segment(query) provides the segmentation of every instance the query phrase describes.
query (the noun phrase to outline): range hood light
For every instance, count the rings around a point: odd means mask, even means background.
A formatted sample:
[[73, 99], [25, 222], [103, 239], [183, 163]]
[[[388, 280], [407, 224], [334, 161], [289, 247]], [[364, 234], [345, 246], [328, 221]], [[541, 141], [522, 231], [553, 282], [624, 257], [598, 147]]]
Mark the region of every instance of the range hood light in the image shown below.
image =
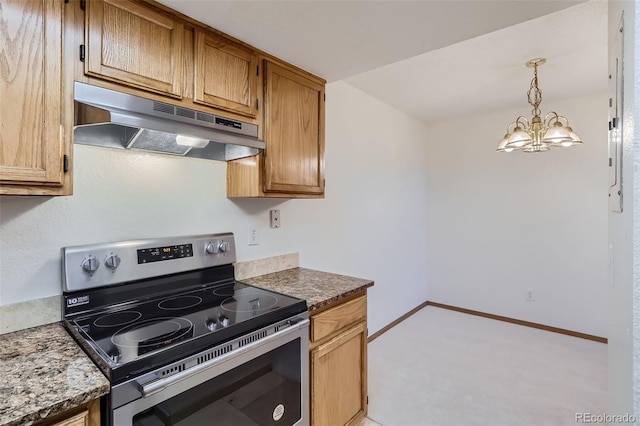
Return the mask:
[[176, 135], [176, 144], [183, 146], [187, 146], [195, 148], [205, 148], [209, 144], [209, 140], [181, 135]]

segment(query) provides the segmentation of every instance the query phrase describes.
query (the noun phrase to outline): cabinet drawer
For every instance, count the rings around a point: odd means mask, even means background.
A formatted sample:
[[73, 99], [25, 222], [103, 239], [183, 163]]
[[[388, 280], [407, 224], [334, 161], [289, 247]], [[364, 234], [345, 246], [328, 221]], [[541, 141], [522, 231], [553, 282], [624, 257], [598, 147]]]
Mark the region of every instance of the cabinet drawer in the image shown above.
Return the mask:
[[355, 322], [365, 320], [367, 311], [366, 308], [366, 295], [357, 298], [325, 311], [311, 317], [311, 341], [315, 342], [324, 338]]

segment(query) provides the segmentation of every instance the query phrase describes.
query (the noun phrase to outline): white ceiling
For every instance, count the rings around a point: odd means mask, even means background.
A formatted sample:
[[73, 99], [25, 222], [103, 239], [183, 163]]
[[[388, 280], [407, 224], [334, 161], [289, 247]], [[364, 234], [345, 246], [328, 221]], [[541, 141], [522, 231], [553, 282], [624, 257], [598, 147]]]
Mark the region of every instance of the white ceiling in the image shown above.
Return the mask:
[[606, 0], [592, 0], [586, 3], [566, 0], [507, 0], [374, 1], [368, 0], [334, 1], [321, 0], [271, 1], [158, 0], [170, 7], [324, 78], [330, 82], [345, 79], [349, 83], [425, 121], [429, 121], [496, 108], [504, 108], [526, 104], [526, 94], [532, 75], [530, 69], [524, 67], [525, 61], [540, 55], [550, 60], [540, 71], [540, 83], [545, 100], [606, 90]]

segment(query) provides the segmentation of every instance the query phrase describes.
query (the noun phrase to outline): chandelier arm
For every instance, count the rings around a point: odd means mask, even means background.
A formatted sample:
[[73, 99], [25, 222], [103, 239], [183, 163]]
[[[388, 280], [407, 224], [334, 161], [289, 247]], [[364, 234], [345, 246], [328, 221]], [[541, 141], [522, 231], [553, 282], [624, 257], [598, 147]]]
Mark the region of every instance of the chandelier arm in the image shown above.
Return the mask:
[[564, 127], [568, 127], [569, 125], [568, 119], [564, 116], [558, 115], [557, 117], [557, 121], [564, 121], [565, 124]]
[[[526, 117], [522, 116], [518, 116], [515, 122], [517, 126], [519, 124], [523, 124], [525, 125], [525, 129], [528, 129], [530, 125], [530, 123], [528, 119]], [[521, 122], [521, 118], [522, 120], [524, 123]]]
[[554, 111], [551, 111], [545, 115], [543, 122], [545, 126], [549, 126], [550, 125], [553, 118], [555, 118], [555, 121], [559, 121], [560, 116]]

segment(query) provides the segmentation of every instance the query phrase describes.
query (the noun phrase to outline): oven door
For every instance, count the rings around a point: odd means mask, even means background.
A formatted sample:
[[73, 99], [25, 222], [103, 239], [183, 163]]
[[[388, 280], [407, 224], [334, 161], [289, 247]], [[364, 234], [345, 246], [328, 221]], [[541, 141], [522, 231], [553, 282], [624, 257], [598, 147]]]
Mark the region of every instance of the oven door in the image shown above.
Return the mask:
[[308, 318], [279, 331], [168, 377], [141, 384], [145, 376], [114, 387], [112, 394], [112, 403], [123, 393], [138, 392], [138, 398], [114, 409], [111, 418], [112, 425], [121, 426], [195, 426], [204, 425], [257, 426], [272, 425], [285, 426], [309, 424], [309, 403]]

